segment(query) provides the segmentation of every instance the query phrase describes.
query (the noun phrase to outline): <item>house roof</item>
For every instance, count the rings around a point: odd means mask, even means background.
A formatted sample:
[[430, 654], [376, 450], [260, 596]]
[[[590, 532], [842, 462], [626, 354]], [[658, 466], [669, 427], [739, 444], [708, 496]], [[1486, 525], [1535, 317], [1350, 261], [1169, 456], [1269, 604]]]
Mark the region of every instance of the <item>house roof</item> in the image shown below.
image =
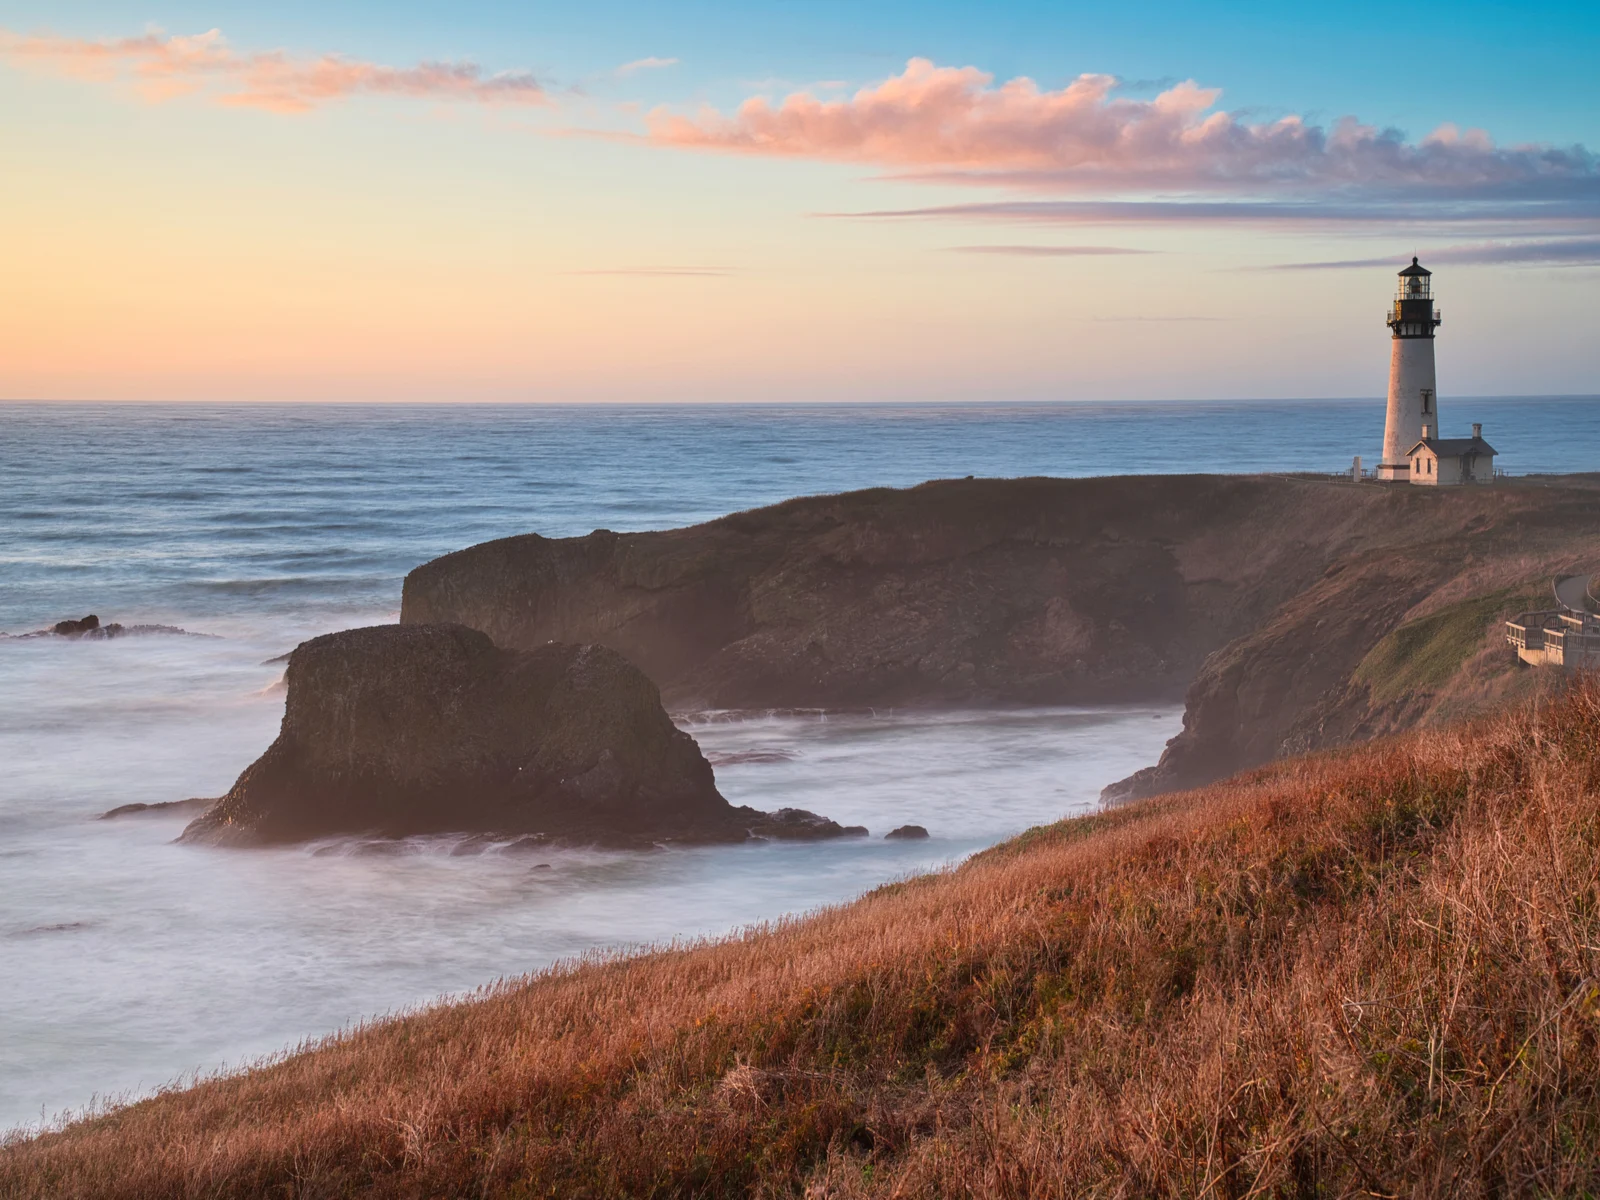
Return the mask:
[[1498, 452], [1481, 437], [1447, 439], [1433, 438], [1425, 438], [1420, 441], [1407, 452], [1408, 457], [1415, 455], [1420, 448], [1426, 447], [1439, 458], [1462, 457], [1471, 454], [1494, 456]]

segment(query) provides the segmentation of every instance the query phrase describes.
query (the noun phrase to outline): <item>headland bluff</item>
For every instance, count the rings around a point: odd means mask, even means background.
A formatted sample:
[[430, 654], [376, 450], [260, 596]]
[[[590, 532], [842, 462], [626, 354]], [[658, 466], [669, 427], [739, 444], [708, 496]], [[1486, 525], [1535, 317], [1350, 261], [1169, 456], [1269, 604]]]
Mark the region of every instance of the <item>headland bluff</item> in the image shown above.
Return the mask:
[[1185, 697], [1185, 725], [1157, 764], [1110, 790], [1115, 799], [1204, 784], [1275, 758], [1491, 709], [1550, 682], [1517, 666], [1498, 638], [1496, 622], [1548, 589], [1550, 576], [1600, 556], [1600, 476], [1564, 476], [1451, 489], [1337, 482], [1326, 478], [1201, 475], [957, 481], [798, 499], [678, 530], [551, 539], [532, 534], [489, 542], [423, 564], [405, 580], [401, 622], [454, 622], [485, 632], [500, 646], [531, 649], [550, 641], [598, 643], [623, 653], [658, 684], [670, 709], [1089, 704]]

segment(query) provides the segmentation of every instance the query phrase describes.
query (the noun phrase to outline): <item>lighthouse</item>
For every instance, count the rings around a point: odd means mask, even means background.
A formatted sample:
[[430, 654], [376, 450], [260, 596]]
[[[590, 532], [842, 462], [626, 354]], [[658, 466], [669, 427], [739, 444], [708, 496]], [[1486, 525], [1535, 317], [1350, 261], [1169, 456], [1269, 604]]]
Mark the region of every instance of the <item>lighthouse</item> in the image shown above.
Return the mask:
[[1413, 471], [1408, 452], [1422, 439], [1439, 433], [1434, 346], [1435, 331], [1442, 321], [1431, 294], [1431, 272], [1420, 266], [1415, 256], [1410, 265], [1399, 272], [1399, 286], [1386, 322], [1392, 333], [1392, 343], [1385, 434], [1377, 476], [1380, 480], [1407, 481]]

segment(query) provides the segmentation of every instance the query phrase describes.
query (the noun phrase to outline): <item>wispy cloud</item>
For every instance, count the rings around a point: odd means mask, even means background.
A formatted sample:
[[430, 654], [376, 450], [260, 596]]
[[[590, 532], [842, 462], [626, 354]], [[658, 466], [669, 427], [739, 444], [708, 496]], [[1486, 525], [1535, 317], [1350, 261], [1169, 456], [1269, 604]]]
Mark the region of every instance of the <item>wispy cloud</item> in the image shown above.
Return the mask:
[[1134, 224], [1289, 226], [1383, 225], [1388, 226], [1549, 222], [1553, 227], [1600, 223], [1600, 183], [1597, 179], [1592, 200], [1579, 192], [1573, 199], [1553, 200], [1484, 196], [1470, 200], [1416, 199], [1394, 194], [1350, 196], [1338, 194], [1323, 200], [1052, 200], [994, 201], [910, 208], [816, 213], [817, 218], [895, 221], [968, 221], [1036, 226], [1113, 226]]
[[1005, 245], [970, 245], [946, 247], [947, 252], [967, 254], [1024, 257], [1067, 257], [1121, 255], [1140, 255], [1154, 252], [1141, 249], [1093, 245], [1053, 245], [1009, 244]]
[[169, 35], [156, 30], [137, 37], [97, 40], [0, 32], [0, 56], [15, 63], [87, 78], [133, 81], [147, 98], [160, 99], [187, 92], [204, 91], [221, 103], [282, 113], [302, 113], [327, 103], [363, 94], [489, 104], [540, 105], [550, 103], [544, 87], [532, 75], [521, 71], [489, 73], [471, 62], [424, 62], [406, 67], [394, 67], [333, 54], [299, 58], [281, 50], [250, 52], [234, 51], [218, 29], [194, 35]]
[[[1551, 241], [1515, 242], [1491, 242], [1441, 247], [1427, 250], [1424, 255], [1430, 263], [1483, 265], [1520, 264], [1560, 265], [1600, 265], [1600, 238], [1577, 238]], [[1408, 254], [1375, 258], [1351, 259], [1281, 264], [1253, 269], [1275, 271], [1331, 270], [1405, 265]]]
[[1484, 132], [1445, 125], [1419, 142], [1345, 117], [1328, 130], [1293, 116], [1255, 124], [1216, 108], [1221, 91], [1184, 80], [1145, 100], [1118, 96], [1116, 78], [1086, 73], [1058, 90], [1045, 90], [1023, 76], [996, 86], [993, 76], [974, 67], [942, 67], [918, 57], [898, 75], [834, 101], [800, 90], [775, 103], [760, 95], [745, 101], [731, 117], [707, 108], [690, 117], [659, 107], [646, 116], [650, 139], [662, 144], [700, 150], [863, 163], [949, 181], [1060, 188], [1064, 190], [1154, 188], [1274, 196], [1331, 189], [1425, 189], [1431, 194], [1519, 189], [1537, 195], [1577, 180], [1593, 190], [1600, 180], [1595, 156], [1582, 147], [1496, 146]]
[[674, 57], [662, 57], [650, 56], [626, 63], [616, 68], [614, 74], [619, 77], [626, 77], [641, 71], [669, 68], [678, 65], [680, 60]]

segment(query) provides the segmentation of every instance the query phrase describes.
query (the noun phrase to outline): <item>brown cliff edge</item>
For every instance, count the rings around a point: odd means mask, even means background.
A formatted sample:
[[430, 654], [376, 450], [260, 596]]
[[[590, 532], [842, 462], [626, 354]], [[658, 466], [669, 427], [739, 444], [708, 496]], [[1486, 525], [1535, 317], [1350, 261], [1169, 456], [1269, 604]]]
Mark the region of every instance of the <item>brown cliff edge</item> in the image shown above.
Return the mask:
[[[607, 644], [641, 666], [673, 708], [986, 706], [1188, 700], [1184, 728], [1157, 765], [1108, 791], [1114, 799], [1201, 784], [1278, 756], [1399, 729], [1494, 700], [1528, 684], [1484, 657], [1497, 611], [1480, 614], [1485, 596], [1508, 605], [1558, 566], [1600, 556], [1600, 476], [1549, 477], [1478, 488], [1428, 489], [1299, 478], [1208, 475], [951, 481], [793, 500], [680, 530], [551, 539], [532, 534], [485, 543], [424, 564], [406, 577], [401, 622], [461, 622], [509, 647], [532, 648], [553, 640]], [[1435, 669], [1405, 696], [1391, 696], [1364, 663], [1396, 629], [1465, 603], [1483, 618], [1443, 680]]]

